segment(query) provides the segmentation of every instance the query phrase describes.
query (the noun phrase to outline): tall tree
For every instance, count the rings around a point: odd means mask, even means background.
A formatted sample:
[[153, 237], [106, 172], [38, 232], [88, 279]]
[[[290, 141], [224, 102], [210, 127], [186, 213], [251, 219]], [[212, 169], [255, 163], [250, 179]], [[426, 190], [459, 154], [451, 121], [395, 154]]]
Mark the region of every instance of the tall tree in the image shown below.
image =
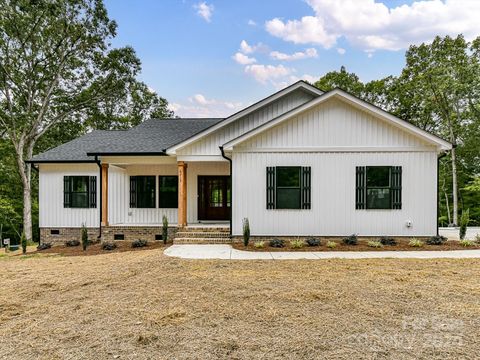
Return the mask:
[[340, 71], [332, 71], [327, 73], [314, 83], [314, 87], [315, 86], [323, 91], [329, 91], [335, 88], [339, 88], [357, 96], [362, 97], [364, 93], [365, 85], [361, 82], [359, 78], [355, 73], [351, 73], [347, 72], [345, 67], [341, 65]]
[[124, 99], [126, 90], [137, 83], [135, 78], [140, 69], [140, 62], [131, 47], [112, 48], [108, 42], [116, 35], [116, 23], [108, 18], [107, 12], [101, 0], [3, 0], [0, 5], [0, 124], [5, 131], [5, 136], [13, 145], [17, 169], [21, 179], [23, 191], [23, 221], [25, 233], [28, 239], [32, 239], [31, 167], [25, 160], [31, 158], [36, 144], [47, 133], [64, 122], [85, 120], [85, 112], [89, 109], [101, 109], [103, 104], [113, 103], [119, 99]]

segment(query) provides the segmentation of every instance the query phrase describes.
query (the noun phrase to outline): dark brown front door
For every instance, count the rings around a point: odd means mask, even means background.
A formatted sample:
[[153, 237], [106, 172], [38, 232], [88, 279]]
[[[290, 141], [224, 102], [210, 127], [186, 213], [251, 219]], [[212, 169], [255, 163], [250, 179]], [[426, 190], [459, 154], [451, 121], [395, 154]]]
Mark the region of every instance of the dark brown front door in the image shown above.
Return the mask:
[[230, 176], [198, 176], [198, 220], [230, 220], [231, 202], [231, 193]]

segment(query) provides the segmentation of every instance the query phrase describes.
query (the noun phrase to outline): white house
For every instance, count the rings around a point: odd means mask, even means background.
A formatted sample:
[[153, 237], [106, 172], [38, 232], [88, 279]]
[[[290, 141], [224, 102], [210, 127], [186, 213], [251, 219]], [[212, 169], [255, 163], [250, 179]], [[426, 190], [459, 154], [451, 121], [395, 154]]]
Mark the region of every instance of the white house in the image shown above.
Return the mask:
[[80, 227], [85, 224], [91, 233], [104, 238], [126, 239], [159, 237], [162, 218], [165, 214], [171, 226], [183, 229], [204, 226], [229, 228], [233, 237], [242, 235], [242, 219], [249, 218], [252, 236], [343, 236], [354, 233], [364, 236], [431, 236], [437, 233], [437, 181], [438, 157], [453, 147], [450, 143], [386, 112], [339, 89], [323, 92], [304, 82], [300, 81], [224, 119], [151, 119], [130, 130], [118, 131], [94, 131], [70, 142], [33, 157], [31, 161], [39, 169], [39, 197], [41, 237], [45, 240], [64, 240], [70, 237], [78, 237]]

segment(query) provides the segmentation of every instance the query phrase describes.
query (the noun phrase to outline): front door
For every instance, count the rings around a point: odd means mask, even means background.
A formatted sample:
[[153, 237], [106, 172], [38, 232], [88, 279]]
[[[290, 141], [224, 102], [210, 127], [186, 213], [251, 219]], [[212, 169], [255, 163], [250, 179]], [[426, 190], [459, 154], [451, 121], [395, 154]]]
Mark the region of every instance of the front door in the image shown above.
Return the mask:
[[198, 220], [230, 220], [231, 204], [231, 185], [229, 176], [198, 176]]

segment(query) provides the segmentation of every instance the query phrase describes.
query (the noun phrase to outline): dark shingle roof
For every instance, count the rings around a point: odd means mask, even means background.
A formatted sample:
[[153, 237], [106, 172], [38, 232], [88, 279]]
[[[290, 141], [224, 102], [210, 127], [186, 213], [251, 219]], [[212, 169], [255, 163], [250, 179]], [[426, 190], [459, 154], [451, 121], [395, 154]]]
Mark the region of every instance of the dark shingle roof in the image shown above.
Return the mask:
[[78, 161], [89, 161], [94, 160], [93, 154], [130, 154], [153, 153], [161, 153], [167, 148], [183, 141], [203, 130], [219, 122], [224, 119], [218, 118], [206, 119], [202, 118], [196, 119], [150, 119], [131, 129], [127, 130], [115, 130], [111, 131], [97, 130], [82, 136], [76, 139], [40, 154], [34, 156], [31, 161], [33, 162]]

